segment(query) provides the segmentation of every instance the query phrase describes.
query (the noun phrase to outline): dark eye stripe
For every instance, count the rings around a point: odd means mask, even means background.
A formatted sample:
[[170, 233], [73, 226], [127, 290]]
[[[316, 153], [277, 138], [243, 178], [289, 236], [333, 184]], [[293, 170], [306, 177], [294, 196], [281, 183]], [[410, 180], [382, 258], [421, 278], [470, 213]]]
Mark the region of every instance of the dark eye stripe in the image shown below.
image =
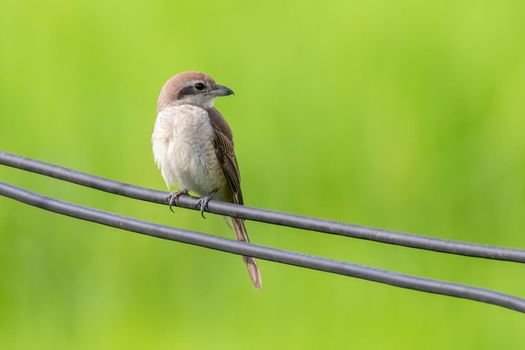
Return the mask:
[[181, 99], [189, 95], [194, 95], [200, 93], [200, 92], [205, 90], [207, 86], [205, 84], [201, 83], [196, 83], [193, 85], [186, 86], [181, 89], [177, 92], [176, 99]]

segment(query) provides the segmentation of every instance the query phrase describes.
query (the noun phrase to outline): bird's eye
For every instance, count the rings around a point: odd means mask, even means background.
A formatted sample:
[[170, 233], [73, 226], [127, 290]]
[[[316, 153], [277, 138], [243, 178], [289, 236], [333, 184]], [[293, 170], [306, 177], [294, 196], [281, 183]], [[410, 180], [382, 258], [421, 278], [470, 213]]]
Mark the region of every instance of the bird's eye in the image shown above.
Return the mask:
[[193, 86], [198, 90], [201, 91], [205, 89], [206, 86], [202, 83], [197, 83]]

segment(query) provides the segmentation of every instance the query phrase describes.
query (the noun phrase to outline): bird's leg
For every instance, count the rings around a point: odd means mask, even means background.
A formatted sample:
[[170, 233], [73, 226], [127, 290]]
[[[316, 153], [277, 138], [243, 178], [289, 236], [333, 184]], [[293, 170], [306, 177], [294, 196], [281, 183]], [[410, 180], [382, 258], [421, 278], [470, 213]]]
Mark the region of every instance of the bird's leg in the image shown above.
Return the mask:
[[167, 198], [167, 202], [171, 211], [174, 212], [174, 211], [172, 208], [175, 203], [176, 205], [176, 203], [178, 199], [181, 195], [188, 195], [188, 190], [184, 188], [183, 188], [169, 194]]
[[211, 200], [218, 190], [219, 189], [216, 189], [212, 191], [199, 199], [196, 205], [196, 208], [200, 210], [201, 214], [202, 217], [205, 218], [204, 214], [204, 210], [207, 209], [208, 205], [208, 202]]

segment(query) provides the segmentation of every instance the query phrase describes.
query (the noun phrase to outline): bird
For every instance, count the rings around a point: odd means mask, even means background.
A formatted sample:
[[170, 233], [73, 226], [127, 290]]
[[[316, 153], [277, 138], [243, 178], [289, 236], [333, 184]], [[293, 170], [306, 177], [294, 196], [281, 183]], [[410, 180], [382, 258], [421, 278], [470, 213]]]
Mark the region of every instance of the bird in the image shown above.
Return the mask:
[[[195, 71], [188, 71], [177, 74], [169, 79], [163, 86], [157, 101], [157, 115], [152, 136], [153, 153], [155, 161], [168, 188], [178, 186], [179, 190], [171, 192], [167, 200], [171, 208], [181, 195], [195, 192], [201, 197], [196, 205], [202, 215], [210, 199], [214, 199], [244, 205], [240, 182], [239, 166], [235, 155], [232, 131], [226, 120], [214, 106], [215, 100], [219, 97], [235, 94], [230, 88], [218, 84], [206, 73]], [[253, 257], [243, 256], [251, 280], [255, 288], [262, 289], [261, 275], [256, 261]], [[227, 222], [233, 228], [237, 241], [250, 242], [243, 219], [226, 217]]]

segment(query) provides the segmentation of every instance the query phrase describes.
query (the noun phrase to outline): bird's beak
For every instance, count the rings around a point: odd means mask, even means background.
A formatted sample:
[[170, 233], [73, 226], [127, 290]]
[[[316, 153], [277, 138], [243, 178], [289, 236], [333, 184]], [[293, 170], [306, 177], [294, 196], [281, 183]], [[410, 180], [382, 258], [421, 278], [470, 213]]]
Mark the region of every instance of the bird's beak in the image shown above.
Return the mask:
[[209, 92], [212, 94], [216, 96], [224, 96], [233, 95], [234, 93], [232, 90], [227, 87], [221, 85], [217, 85]]

